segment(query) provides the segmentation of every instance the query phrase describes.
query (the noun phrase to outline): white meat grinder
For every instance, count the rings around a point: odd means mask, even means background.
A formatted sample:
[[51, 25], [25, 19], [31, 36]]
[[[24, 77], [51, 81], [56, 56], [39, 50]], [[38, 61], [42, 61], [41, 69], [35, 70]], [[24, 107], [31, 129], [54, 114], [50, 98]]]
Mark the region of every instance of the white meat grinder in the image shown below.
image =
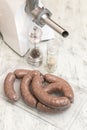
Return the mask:
[[44, 7], [40, 0], [0, 0], [0, 31], [2, 35], [4, 40], [9, 46], [10, 47], [17, 53], [21, 56], [24, 56], [29, 49], [31, 44], [29, 44], [29, 33], [31, 29], [35, 26], [40, 26], [43, 32], [42, 41], [49, 40], [54, 38], [54, 33], [53, 29], [59, 33], [64, 37], [68, 36], [68, 32], [64, 29], [61, 27], [51, 19], [50, 18], [52, 14], [47, 8], [44, 8]]

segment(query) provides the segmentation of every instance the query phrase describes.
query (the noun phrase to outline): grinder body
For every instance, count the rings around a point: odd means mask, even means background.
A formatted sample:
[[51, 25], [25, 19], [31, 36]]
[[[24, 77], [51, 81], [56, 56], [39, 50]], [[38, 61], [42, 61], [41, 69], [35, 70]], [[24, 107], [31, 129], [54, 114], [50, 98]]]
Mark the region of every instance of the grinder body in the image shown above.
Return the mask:
[[[26, 0], [0, 0], [0, 32], [2, 33], [4, 41], [8, 44], [8, 46], [14, 50], [15, 52], [21, 56], [24, 56], [31, 46], [31, 43], [29, 41], [29, 34], [31, 30], [34, 26], [38, 26], [34, 21], [33, 23], [33, 18], [31, 14], [31, 11], [27, 13], [26, 13], [25, 9], [26, 5]], [[54, 31], [47, 25], [43, 25], [45, 26], [41, 28], [43, 33], [42, 37], [42, 41], [49, 40], [54, 38]], [[40, 0], [39, 2], [39, 6], [41, 9], [43, 5], [42, 4]]]

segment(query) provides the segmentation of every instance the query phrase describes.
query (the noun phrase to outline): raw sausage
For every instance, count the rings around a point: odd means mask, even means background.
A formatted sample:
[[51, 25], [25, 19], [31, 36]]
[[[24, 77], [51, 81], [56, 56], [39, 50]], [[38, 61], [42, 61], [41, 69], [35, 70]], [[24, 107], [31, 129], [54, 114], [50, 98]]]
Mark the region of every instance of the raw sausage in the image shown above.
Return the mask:
[[52, 83], [48, 85], [45, 87], [44, 88], [45, 91], [51, 94], [51, 93], [59, 91], [59, 92], [63, 93], [63, 95], [69, 99], [71, 103], [73, 102], [74, 98], [74, 94], [72, 88], [71, 89], [70, 85], [66, 84], [65, 82], [61, 82], [61, 80], [55, 83]]
[[42, 112], [51, 113], [55, 113], [59, 111], [56, 109], [51, 108], [39, 102], [37, 105], [37, 109]]
[[[12, 102], [16, 102], [19, 98], [17, 94], [14, 89], [14, 83], [16, 79], [16, 78], [21, 79], [22, 79], [21, 82], [20, 86], [21, 96], [22, 96], [25, 103], [32, 107], [36, 107], [39, 110], [43, 112], [50, 113], [62, 112], [63, 111], [70, 107], [71, 104], [74, 100], [74, 95], [73, 91], [71, 87], [68, 83], [68, 82], [63, 79], [51, 74], [46, 74], [44, 75], [37, 70], [36, 70], [18, 69], [11, 73], [10, 71], [6, 77], [4, 83], [4, 90], [6, 95]], [[57, 93], [55, 92], [60, 92], [58, 93], [62, 95], [57, 95], [53, 96], [52, 94]], [[43, 85], [44, 81], [45, 81], [48, 83]]]
[[31, 70], [23, 69], [17, 69], [14, 71], [14, 75], [15, 74], [18, 79], [19, 77], [19, 79], [24, 77], [28, 72], [31, 72]]
[[55, 75], [49, 74], [45, 74], [44, 77], [45, 80], [50, 83], [61, 82], [63, 82], [60, 84], [65, 83], [70, 86], [68, 82], [61, 78]]
[[30, 90], [30, 84], [32, 80], [33, 73], [35, 74], [37, 73], [32, 72], [31, 72], [26, 75], [24, 77], [21, 82], [20, 88], [21, 94], [26, 104], [32, 107], [36, 107], [37, 101], [37, 100], [32, 94]]
[[57, 76], [50, 74], [45, 74], [44, 77], [47, 82], [52, 83], [58, 82], [61, 78], [60, 78]]
[[62, 112], [68, 108], [69, 106], [64, 107], [60, 107], [56, 109], [55, 108], [51, 108], [39, 102], [37, 105], [37, 109], [42, 112], [49, 113], [55, 113]]
[[14, 85], [15, 79], [16, 79], [15, 74], [10, 72], [10, 74], [9, 72], [5, 79], [4, 83], [4, 87], [5, 95], [13, 102], [17, 101], [19, 98], [14, 89]]
[[42, 86], [42, 82], [40, 76], [41, 75], [38, 75], [33, 77], [32, 85], [32, 89], [33, 93], [40, 102], [52, 108], [64, 107], [69, 106], [70, 106], [70, 100], [66, 97], [62, 96], [64, 97], [60, 97], [54, 96], [54, 97], [46, 92], [42, 90], [44, 89], [40, 86]]

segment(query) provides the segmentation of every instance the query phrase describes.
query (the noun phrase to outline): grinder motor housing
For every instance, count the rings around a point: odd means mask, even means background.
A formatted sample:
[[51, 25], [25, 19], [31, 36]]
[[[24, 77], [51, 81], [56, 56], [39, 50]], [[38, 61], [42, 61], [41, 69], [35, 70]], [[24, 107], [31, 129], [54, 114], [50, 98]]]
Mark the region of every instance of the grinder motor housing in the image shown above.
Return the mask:
[[68, 36], [68, 32], [59, 25], [54, 21], [50, 18], [52, 14], [48, 9], [43, 6], [40, 0], [5, 0], [0, 0], [0, 31], [2, 34], [5, 42], [16, 52], [20, 55], [22, 56], [26, 54], [26, 53], [29, 49], [31, 45], [29, 42], [29, 34], [34, 26], [38, 26], [41, 27], [43, 33], [42, 38], [41, 40], [44, 41], [49, 40], [54, 38], [54, 30], [60, 34], [64, 37], [66, 37]]
[[[29, 33], [34, 26], [40, 26], [38, 25], [34, 22], [33, 23], [33, 18], [31, 14], [31, 11], [27, 13], [25, 10], [25, 9], [27, 2], [26, 0], [0, 0], [0, 31], [2, 35], [4, 40], [9, 46], [10, 47], [17, 53], [21, 56], [24, 56], [29, 49], [31, 45], [29, 42]], [[44, 41], [49, 40], [54, 38], [54, 31], [47, 25], [46, 25], [42, 28], [41, 28], [43, 33], [42, 37], [42, 41]], [[43, 6], [40, 0], [39, 3], [39, 7], [41, 7], [42, 9]]]

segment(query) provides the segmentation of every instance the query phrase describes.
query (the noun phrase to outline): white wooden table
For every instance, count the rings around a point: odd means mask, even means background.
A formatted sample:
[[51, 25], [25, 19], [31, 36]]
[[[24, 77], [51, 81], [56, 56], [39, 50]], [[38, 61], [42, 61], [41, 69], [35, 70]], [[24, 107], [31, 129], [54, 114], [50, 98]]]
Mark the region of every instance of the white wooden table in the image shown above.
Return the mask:
[[[55, 74], [63, 78], [69, 82], [73, 88], [75, 96], [75, 100], [74, 103], [69, 110], [61, 114], [49, 115], [47, 115], [29, 107], [25, 105], [21, 98], [18, 102], [13, 105], [7, 99], [4, 94], [3, 85], [4, 79], [7, 73], [16, 69], [17, 68], [26, 68], [33, 69], [32, 67], [27, 64], [25, 56], [23, 59], [16, 54], [0, 39], [0, 130], [29, 130], [27, 129], [34, 130], [78, 130], [87, 130], [87, 0], [58, 0], [52, 1], [54, 0], [46, 1], [48, 0], [43, 0], [43, 2], [47, 7], [51, 9], [54, 15], [54, 19], [60, 23], [66, 28], [69, 30], [70, 34], [68, 38], [64, 39], [60, 36], [56, 34], [57, 35], [59, 51], [58, 52], [58, 66], [57, 70]], [[19, 85], [19, 81], [16, 81], [15, 87], [17, 91], [18, 94], [20, 94]], [[38, 69], [43, 72], [46, 73], [46, 69], [44, 65]], [[45, 45], [42, 46], [45, 47]]]

